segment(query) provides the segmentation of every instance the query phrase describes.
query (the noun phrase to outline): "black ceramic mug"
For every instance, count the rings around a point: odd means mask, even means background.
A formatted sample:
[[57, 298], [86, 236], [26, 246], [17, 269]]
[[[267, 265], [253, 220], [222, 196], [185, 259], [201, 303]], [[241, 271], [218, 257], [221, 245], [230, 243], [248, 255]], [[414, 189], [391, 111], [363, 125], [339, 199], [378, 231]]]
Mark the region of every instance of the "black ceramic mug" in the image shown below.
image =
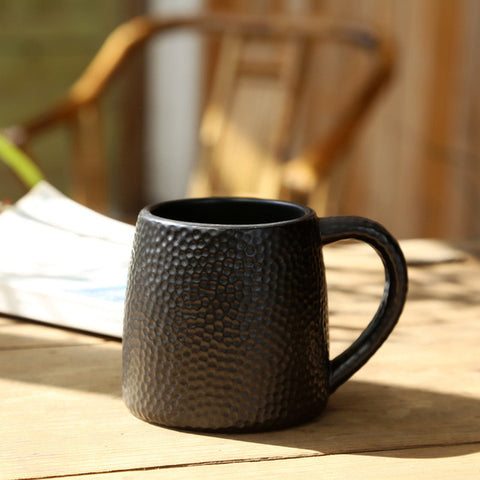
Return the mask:
[[[334, 217], [318, 218], [310, 208], [287, 202], [255, 199], [229, 198], [207, 198], [170, 201], [142, 209], [138, 218], [126, 296], [123, 344], [123, 398], [133, 414], [149, 422], [176, 428], [210, 431], [256, 431], [286, 427], [314, 418], [324, 409], [329, 395], [368, 360], [389, 335], [401, 314], [407, 293], [407, 272], [404, 258], [396, 240], [379, 224], [361, 217]], [[343, 353], [333, 360], [329, 359], [326, 288], [322, 246], [346, 238], [362, 240], [374, 247], [383, 261], [386, 279], [384, 294], [376, 315], [358, 339]]]

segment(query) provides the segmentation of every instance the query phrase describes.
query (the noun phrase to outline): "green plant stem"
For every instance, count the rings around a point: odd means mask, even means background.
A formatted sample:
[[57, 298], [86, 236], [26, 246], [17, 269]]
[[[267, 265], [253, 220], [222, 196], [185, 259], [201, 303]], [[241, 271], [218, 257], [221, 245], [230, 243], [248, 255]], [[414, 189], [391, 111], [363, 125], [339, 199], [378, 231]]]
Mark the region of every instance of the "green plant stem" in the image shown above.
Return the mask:
[[3, 135], [0, 134], [0, 159], [12, 169], [27, 188], [31, 188], [45, 178], [40, 170], [26, 154], [19, 148], [11, 142]]

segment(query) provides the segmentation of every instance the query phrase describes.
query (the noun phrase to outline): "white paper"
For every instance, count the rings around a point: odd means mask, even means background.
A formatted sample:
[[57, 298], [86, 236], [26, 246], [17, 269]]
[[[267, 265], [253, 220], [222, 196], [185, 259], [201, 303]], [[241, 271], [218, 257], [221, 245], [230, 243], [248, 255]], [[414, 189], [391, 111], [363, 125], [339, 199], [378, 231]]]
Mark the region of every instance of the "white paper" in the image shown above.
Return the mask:
[[128, 269], [134, 232], [134, 227], [99, 214], [72, 201], [43, 180], [17, 203], [0, 214], [0, 312], [117, 337], [122, 336], [123, 307]]

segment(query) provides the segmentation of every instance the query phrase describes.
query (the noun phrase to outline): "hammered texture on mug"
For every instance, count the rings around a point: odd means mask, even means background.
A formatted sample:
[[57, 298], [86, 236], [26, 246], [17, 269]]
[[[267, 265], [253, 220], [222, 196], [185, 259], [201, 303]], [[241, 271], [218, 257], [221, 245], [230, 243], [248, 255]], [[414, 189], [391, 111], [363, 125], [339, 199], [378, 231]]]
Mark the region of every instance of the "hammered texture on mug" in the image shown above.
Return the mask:
[[133, 414], [149, 422], [179, 428], [219, 431], [251, 431], [285, 427], [315, 417], [325, 406], [328, 395], [328, 358], [326, 288], [317, 225], [314, 219], [298, 224], [265, 228], [225, 229], [169, 224], [147, 221], [139, 215], [126, 295], [123, 355], [123, 397]]

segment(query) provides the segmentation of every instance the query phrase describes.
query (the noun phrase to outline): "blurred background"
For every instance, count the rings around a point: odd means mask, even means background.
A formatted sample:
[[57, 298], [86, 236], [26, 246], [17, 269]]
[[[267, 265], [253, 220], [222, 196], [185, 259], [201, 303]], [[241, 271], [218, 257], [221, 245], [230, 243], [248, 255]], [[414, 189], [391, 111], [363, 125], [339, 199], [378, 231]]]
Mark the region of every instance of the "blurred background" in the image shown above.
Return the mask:
[[[480, 237], [480, 88], [480, 3], [476, 0], [287, 0], [281, 1], [147, 0], [1, 0], [0, 9], [0, 127], [24, 123], [50, 107], [78, 78], [110, 32], [121, 23], [140, 14], [190, 14], [212, 12], [273, 14], [284, 13], [290, 16], [329, 16], [362, 21], [380, 26], [395, 43], [394, 71], [389, 83], [376, 98], [353, 140], [342, 154], [340, 164], [333, 173], [328, 196], [312, 197], [312, 204], [323, 202], [320, 209], [326, 214], [352, 214], [370, 217], [382, 223], [398, 238], [425, 237], [460, 239]], [[131, 221], [144, 204], [187, 195], [192, 171], [198, 159], [198, 131], [205, 102], [211, 92], [214, 48], [189, 34], [174, 37], [166, 42], [155, 41], [133, 57], [103, 100], [108, 183], [108, 215]], [[317, 117], [342, 103], [343, 96], [361, 77], [362, 61], [332, 53], [323, 58], [321, 73], [315, 67], [307, 70], [307, 84], [319, 94], [303, 106], [302, 134], [315, 136], [325, 122]], [[28, 150], [51, 184], [72, 197], [71, 139], [61, 127], [42, 132]], [[25, 192], [4, 165], [0, 163], [0, 197], [14, 201]], [[324, 82], [316, 86], [319, 75]]]

